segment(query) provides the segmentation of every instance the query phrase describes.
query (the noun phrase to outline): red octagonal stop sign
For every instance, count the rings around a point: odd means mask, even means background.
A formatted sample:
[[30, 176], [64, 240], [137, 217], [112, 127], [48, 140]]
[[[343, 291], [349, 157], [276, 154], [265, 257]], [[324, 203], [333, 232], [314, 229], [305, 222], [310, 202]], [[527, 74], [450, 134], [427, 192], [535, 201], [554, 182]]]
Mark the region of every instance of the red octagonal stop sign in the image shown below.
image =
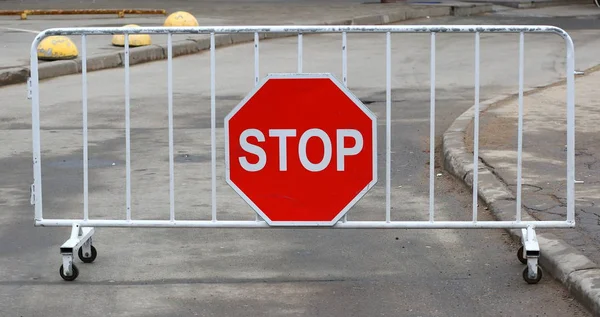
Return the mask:
[[290, 225], [307, 226], [335, 224], [377, 181], [376, 150], [376, 119], [373, 113], [365, 106], [330, 74], [286, 74], [267, 76], [225, 119], [226, 178], [229, 185], [270, 225]]

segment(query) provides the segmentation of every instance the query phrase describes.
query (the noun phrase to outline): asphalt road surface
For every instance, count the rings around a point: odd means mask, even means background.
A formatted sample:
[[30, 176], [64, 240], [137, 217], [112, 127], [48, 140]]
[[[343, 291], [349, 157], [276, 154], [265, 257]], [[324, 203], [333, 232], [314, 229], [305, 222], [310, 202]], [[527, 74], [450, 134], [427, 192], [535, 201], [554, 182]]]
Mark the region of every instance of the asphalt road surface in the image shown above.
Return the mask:
[[[0, 214], [0, 316], [11, 316], [241, 316], [586, 316], [590, 315], [549, 274], [537, 285], [527, 285], [521, 277], [523, 267], [515, 257], [517, 248], [502, 230], [333, 230], [305, 229], [259, 230], [219, 229], [98, 229], [94, 241], [100, 256], [89, 266], [76, 261], [81, 273], [76, 282], [66, 283], [57, 275], [60, 262], [58, 247], [68, 238], [69, 228], [33, 228], [29, 192], [31, 179], [30, 110], [23, 85], [0, 88], [3, 108], [0, 124], [3, 145], [0, 149], [0, 191], [5, 211]], [[429, 39], [427, 35], [393, 36], [392, 220], [427, 220], [428, 193]], [[210, 130], [209, 57], [208, 53], [174, 59], [176, 185], [177, 219], [210, 219]], [[131, 68], [133, 217], [139, 219], [168, 219], [168, 164], [166, 62], [160, 61]], [[45, 218], [81, 217], [81, 77], [70, 76], [44, 81], [41, 90]], [[90, 213], [93, 218], [125, 218], [123, 69], [89, 73], [90, 171]], [[349, 213], [350, 219], [384, 219], [384, 176], [385, 44], [383, 35], [350, 35], [349, 40], [349, 88], [379, 116], [379, 183]], [[253, 45], [241, 45], [217, 50], [218, 197], [219, 219], [253, 219], [253, 212], [224, 182], [222, 118], [253, 88]], [[436, 132], [438, 139], [455, 117], [473, 105], [473, 35], [438, 35], [437, 104]], [[517, 35], [483, 35], [482, 40], [482, 100], [517, 88]], [[564, 45], [558, 36], [531, 36], [526, 37], [526, 82], [529, 87], [553, 82], [564, 74]], [[437, 167], [436, 188], [436, 211], [439, 219], [464, 220], [471, 219], [470, 192]], [[305, 36], [304, 71], [341, 74], [340, 35]], [[577, 68], [583, 69], [597, 62], [598, 32], [594, 23], [580, 19], [562, 18], [556, 22], [571, 31], [578, 48]], [[261, 45], [261, 77], [271, 72], [295, 72], [296, 63], [295, 38], [265, 41]], [[443, 18], [412, 23], [462, 24], [511, 23], [524, 20], [504, 15], [458, 19]], [[479, 220], [492, 220], [481, 207]], [[526, 23], [542, 23], [536, 18], [527, 18]]]

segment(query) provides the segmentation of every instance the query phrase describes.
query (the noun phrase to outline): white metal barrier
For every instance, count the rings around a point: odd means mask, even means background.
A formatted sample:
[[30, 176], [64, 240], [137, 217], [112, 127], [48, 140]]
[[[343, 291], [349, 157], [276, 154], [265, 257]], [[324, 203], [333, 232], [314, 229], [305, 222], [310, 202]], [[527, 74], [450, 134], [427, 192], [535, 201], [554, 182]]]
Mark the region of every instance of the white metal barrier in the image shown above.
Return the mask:
[[[269, 228], [275, 226], [320, 226], [326, 228], [418, 228], [437, 229], [460, 228], [468, 229], [483, 228], [519, 228], [523, 230], [523, 247], [519, 252], [520, 261], [528, 264], [523, 277], [530, 283], [536, 283], [542, 278], [537, 262], [540, 252], [535, 233], [535, 228], [567, 228], [575, 226], [574, 217], [574, 47], [570, 36], [562, 29], [550, 26], [434, 25], [392, 25], [388, 26], [243, 26], [170, 28], [156, 27], [128, 28], [71, 28], [51, 29], [41, 32], [34, 40], [31, 49], [31, 67], [30, 92], [32, 103], [33, 158], [34, 182], [32, 186], [32, 202], [35, 206], [35, 226], [72, 226], [72, 236], [61, 248], [63, 263], [60, 272], [63, 279], [70, 281], [76, 279], [79, 272], [73, 262], [73, 254], [79, 251], [80, 260], [91, 263], [96, 257], [96, 251], [91, 242], [94, 227], [184, 227], [207, 228]], [[385, 168], [386, 218], [382, 220], [364, 221], [351, 221], [344, 214], [360, 196], [355, 197], [338, 216], [329, 223], [293, 221], [281, 223], [265, 220], [265, 216], [257, 206], [247, 199], [257, 213], [256, 221], [226, 221], [217, 219], [216, 190], [216, 154], [215, 41], [216, 34], [254, 33], [254, 79], [257, 87], [262, 87], [269, 78], [260, 80], [258, 58], [260, 33], [296, 33], [298, 41], [298, 73], [271, 78], [330, 78], [358, 107], [365, 107], [345, 87], [347, 83], [347, 52], [346, 45], [348, 33], [386, 33], [386, 145]], [[567, 118], [567, 214], [565, 221], [522, 221], [521, 204], [521, 193], [524, 69], [524, 33], [551, 33], [562, 37], [566, 42]], [[39, 78], [36, 48], [42, 39], [52, 35], [81, 36], [83, 139], [83, 217], [76, 219], [47, 219], [43, 218]], [[519, 78], [518, 159], [515, 221], [479, 221], [477, 213], [479, 139], [480, 33], [520, 33]], [[431, 51], [430, 64], [430, 110], [429, 219], [425, 221], [391, 221], [390, 181], [391, 177], [391, 62], [391, 37], [392, 33], [421, 33], [430, 34]], [[475, 38], [475, 62], [474, 85], [475, 92], [473, 201], [472, 221], [439, 221], [435, 219], [434, 198], [435, 173], [434, 168], [435, 145], [436, 75], [436, 35], [445, 33], [473, 33]], [[167, 64], [168, 88], [170, 199], [170, 218], [163, 220], [138, 220], [131, 217], [131, 193], [129, 57], [130, 51], [128, 40], [130, 34], [166, 34], [168, 38]], [[210, 34], [211, 86], [211, 116], [212, 218], [207, 220], [184, 220], [175, 217], [173, 131], [173, 113], [172, 34]], [[91, 35], [125, 34], [124, 62], [125, 80], [126, 182], [126, 205], [123, 219], [91, 219], [88, 210], [88, 132], [86, 38]], [[342, 38], [341, 48], [343, 77], [340, 84], [330, 75], [302, 74], [303, 34], [339, 33]], [[374, 143], [372, 147], [373, 170], [376, 171], [377, 149]], [[348, 155], [355, 155], [358, 147], [341, 148]], [[284, 146], [288, 131], [283, 134], [274, 134]], [[376, 180], [376, 172], [370, 184], [365, 187], [361, 195], [372, 187]], [[239, 110], [239, 105], [226, 119], [226, 129], [233, 113]], [[227, 177], [232, 163], [227, 155]], [[373, 125], [372, 133], [376, 134], [376, 124]], [[229, 185], [235, 186], [228, 177]], [[369, 115], [368, 109], [364, 108], [365, 114]], [[358, 144], [358, 138], [355, 134], [354, 139]]]

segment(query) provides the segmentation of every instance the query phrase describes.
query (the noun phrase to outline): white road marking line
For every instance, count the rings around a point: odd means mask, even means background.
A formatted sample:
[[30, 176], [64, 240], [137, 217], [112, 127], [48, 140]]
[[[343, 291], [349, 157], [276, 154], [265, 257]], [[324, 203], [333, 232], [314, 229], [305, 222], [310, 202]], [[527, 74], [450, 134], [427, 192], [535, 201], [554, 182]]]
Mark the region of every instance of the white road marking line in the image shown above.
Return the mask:
[[32, 30], [26, 29], [14, 28], [4, 27], [0, 27], [0, 29], [14, 31], [30, 33], [37, 34], [41, 32], [41, 31]]

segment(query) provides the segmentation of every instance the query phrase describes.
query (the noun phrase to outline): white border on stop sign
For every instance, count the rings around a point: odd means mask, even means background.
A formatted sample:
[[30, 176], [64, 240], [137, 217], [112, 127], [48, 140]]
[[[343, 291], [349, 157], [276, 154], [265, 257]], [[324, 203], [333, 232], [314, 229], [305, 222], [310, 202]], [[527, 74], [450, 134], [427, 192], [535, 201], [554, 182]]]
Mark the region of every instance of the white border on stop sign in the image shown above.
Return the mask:
[[[255, 212], [271, 226], [333, 226], [378, 182], [377, 171], [377, 116], [357, 98], [348, 88], [344, 86], [330, 73], [274, 73], [269, 74], [260, 81], [246, 96], [224, 119], [225, 159], [226, 181], [243, 200], [250, 205]], [[230, 174], [229, 145], [229, 121], [269, 79], [288, 79], [290, 78], [316, 78], [328, 78], [368, 116], [372, 122], [372, 156], [373, 168], [372, 181], [355, 196], [338, 214], [332, 221], [271, 221], [262, 211], [237, 185], [231, 181]]]

